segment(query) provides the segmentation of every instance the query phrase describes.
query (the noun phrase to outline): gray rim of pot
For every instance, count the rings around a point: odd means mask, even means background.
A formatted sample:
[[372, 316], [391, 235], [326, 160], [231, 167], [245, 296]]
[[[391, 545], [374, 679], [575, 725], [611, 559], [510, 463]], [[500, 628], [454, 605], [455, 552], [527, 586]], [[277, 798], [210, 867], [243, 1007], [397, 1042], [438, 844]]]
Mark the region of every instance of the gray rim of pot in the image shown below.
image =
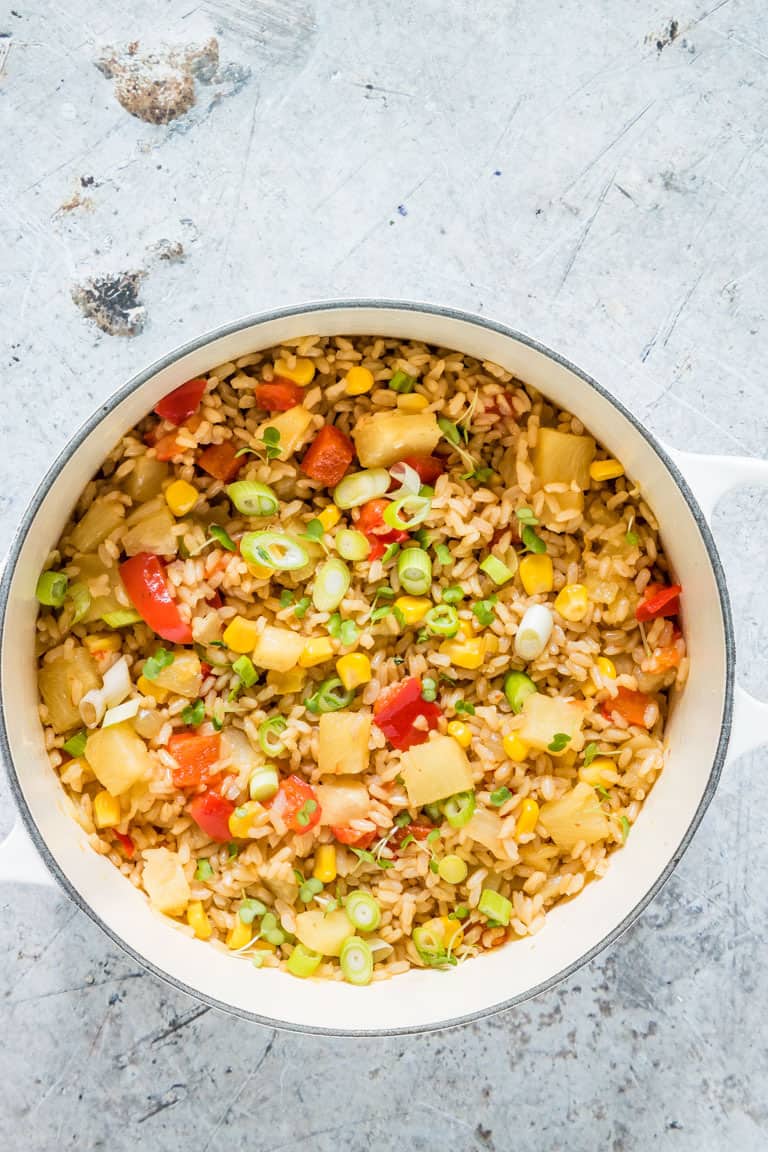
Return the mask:
[[[311, 302], [247, 316], [202, 335], [167, 354], [127, 382], [81, 426], [56, 459], [36, 489], [11, 542], [0, 587], [0, 653], [3, 644], [10, 587], [20, 551], [43, 500], [66, 463], [111, 409], [158, 373], [183, 356], [245, 328], [298, 315], [352, 309], [393, 309], [452, 319], [496, 332], [527, 346], [577, 375], [617, 410], [634, 426], [669, 471], [684, 497], [706, 546], [718, 589], [726, 649], [726, 680], [720, 737], [707, 785], [692, 821], [671, 859], [640, 901], [600, 942], [548, 979], [518, 995], [488, 1007], [436, 1023], [388, 1029], [335, 1029], [284, 1022], [228, 1004], [193, 988], [152, 963], [106, 925], [60, 869], [30, 813], [12, 760], [4, 712], [0, 707], [0, 753], [5, 763], [12, 793], [30, 837], [52, 874], [76, 905], [90, 917], [110, 939], [148, 971], [179, 990], [208, 1005], [266, 1026], [298, 1033], [335, 1036], [390, 1036], [425, 1033], [455, 1027], [501, 1013], [553, 988], [599, 954], [625, 932], [660, 891], [686, 851], [714, 795], [722, 771], [731, 729], [733, 708], [735, 647], [732, 617], [724, 572], [710, 528], [683, 475], [655, 438], [627, 408], [586, 373], [550, 348], [506, 325], [466, 311], [424, 303], [373, 298]], [[0, 702], [3, 697], [2, 670], [0, 666]]]

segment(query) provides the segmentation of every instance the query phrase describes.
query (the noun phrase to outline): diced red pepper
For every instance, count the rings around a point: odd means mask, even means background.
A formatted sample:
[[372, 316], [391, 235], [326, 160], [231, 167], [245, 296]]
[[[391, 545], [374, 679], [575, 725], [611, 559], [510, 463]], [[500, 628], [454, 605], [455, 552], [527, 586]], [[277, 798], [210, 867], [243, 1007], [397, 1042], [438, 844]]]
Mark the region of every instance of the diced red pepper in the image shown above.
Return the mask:
[[167, 462], [184, 450], [179, 445], [177, 441], [175, 432], [171, 432], [154, 441], [154, 445], [156, 458], [160, 461]]
[[334, 486], [340, 482], [354, 457], [354, 445], [348, 436], [333, 425], [325, 424], [318, 432], [300, 464], [301, 470], [309, 477], [327, 486]]
[[178, 644], [190, 644], [193, 638], [190, 625], [181, 618], [178, 606], [172, 595], [166, 578], [165, 567], [156, 555], [149, 553], [140, 553], [120, 564], [120, 575], [128, 595], [136, 610], [151, 629], [162, 638]]
[[300, 834], [309, 831], [317, 825], [321, 818], [321, 808], [314, 788], [298, 776], [292, 775], [282, 780], [279, 790], [269, 805], [291, 830]]
[[653, 698], [645, 693], [629, 689], [625, 687], [619, 687], [616, 696], [603, 702], [601, 709], [602, 714], [610, 720], [615, 711], [629, 724], [648, 728], [652, 725], [646, 724], [646, 712], [650, 705], [654, 703]]
[[229, 818], [235, 810], [235, 805], [215, 791], [209, 791], [195, 797], [188, 806], [189, 813], [201, 829], [212, 839], [218, 842], [226, 842], [232, 839], [229, 827]]
[[208, 735], [201, 735], [194, 732], [176, 732], [168, 740], [168, 752], [176, 760], [178, 767], [173, 769], [172, 774], [173, 783], [177, 788], [196, 787], [208, 778], [209, 770], [220, 758], [220, 734]]
[[684, 653], [684, 643], [678, 638], [669, 644], [656, 647], [651, 656], [642, 662], [643, 671], [653, 674], [660, 674], [680, 666]]
[[366, 849], [372, 844], [376, 834], [374, 831], [368, 832], [360, 832], [348, 826], [331, 826], [331, 831], [336, 840], [342, 844], [357, 847], [361, 849]]
[[390, 529], [383, 519], [384, 511], [392, 502], [384, 498], [376, 498], [361, 506], [356, 523], [356, 528], [364, 534], [372, 547], [367, 558], [370, 563], [382, 556], [390, 544], [395, 542], [402, 543], [410, 538], [408, 533], [402, 530]]
[[204, 449], [197, 458], [196, 465], [215, 478], [223, 482], [228, 483], [232, 481], [246, 462], [245, 456], [237, 457], [238, 445], [230, 439], [219, 444], [213, 444]]
[[636, 608], [636, 619], [641, 622], [647, 622], [660, 617], [671, 617], [677, 615], [680, 610], [679, 597], [682, 591], [681, 585], [662, 586], [657, 584], [647, 586], [645, 597]]
[[176, 426], [180, 425], [193, 414], [197, 411], [205, 391], [206, 383], [205, 379], [194, 379], [186, 382], [159, 401], [154, 410], [158, 416]]
[[418, 473], [422, 485], [434, 486], [437, 480], [444, 470], [444, 463], [439, 457], [423, 454], [425, 455], [414, 455], [405, 457], [402, 462], [408, 465]]
[[301, 404], [304, 394], [304, 389], [292, 381], [277, 376], [271, 383], [263, 381], [255, 386], [255, 396], [258, 406], [269, 411], [286, 411]]
[[204, 680], [211, 674], [212, 670], [212, 666], [205, 661], [201, 661], [200, 669], [202, 678]]
[[[424, 743], [428, 739], [429, 731], [437, 727], [443, 711], [435, 703], [425, 701], [422, 696], [422, 686], [420, 678], [412, 677], [395, 684], [384, 690], [374, 705], [374, 721], [394, 747], [400, 750], [406, 750], [412, 746]], [[415, 721], [420, 718], [426, 719], [426, 727], [415, 727]]]
[[409, 824], [397, 829], [393, 835], [390, 842], [394, 847], [399, 847], [408, 836], [412, 836], [415, 840], [424, 841], [432, 830], [432, 826], [422, 824], [414, 823]]
[[135, 855], [135, 844], [131, 837], [125, 834], [121, 833], [116, 829], [112, 829], [112, 833], [122, 847], [125, 854], [128, 859], [133, 859]]

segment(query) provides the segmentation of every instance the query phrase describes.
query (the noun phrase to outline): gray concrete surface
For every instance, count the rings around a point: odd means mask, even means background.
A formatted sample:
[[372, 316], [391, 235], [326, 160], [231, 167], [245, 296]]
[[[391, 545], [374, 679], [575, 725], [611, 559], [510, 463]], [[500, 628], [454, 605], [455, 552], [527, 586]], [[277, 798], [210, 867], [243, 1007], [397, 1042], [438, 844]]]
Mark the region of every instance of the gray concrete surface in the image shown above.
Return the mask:
[[[435, 0], [231, 0], [101, 3], [12, 0], [0, 12], [0, 182], [1, 526], [6, 538], [44, 468], [85, 416], [134, 370], [187, 337], [247, 311], [315, 297], [376, 294], [423, 298], [478, 309], [552, 341], [622, 393], [670, 443], [691, 449], [765, 455], [768, 448], [765, 357], [768, 10], [762, 0], [585, 0], [581, 3]], [[691, 849], [663, 894], [624, 939], [554, 991], [512, 1012], [454, 1032], [404, 1039], [337, 1041], [277, 1034], [204, 1008], [139, 970], [59, 894], [18, 887], [1, 891], [0, 1148], [39, 1150], [227, 1149], [336, 1151], [424, 1149], [714, 1152], [768, 1148], [766, 970], [768, 758], [763, 751], [732, 765]], [[722, 503], [715, 526], [732, 587], [744, 682], [766, 692], [766, 496], [744, 491]], [[4, 798], [0, 830], [13, 818]]]

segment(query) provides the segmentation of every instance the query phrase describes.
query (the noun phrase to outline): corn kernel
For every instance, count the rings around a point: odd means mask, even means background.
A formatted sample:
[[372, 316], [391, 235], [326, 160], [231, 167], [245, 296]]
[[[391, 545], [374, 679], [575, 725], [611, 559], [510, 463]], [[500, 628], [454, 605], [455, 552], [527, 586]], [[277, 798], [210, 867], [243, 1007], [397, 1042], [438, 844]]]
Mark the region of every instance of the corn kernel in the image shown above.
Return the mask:
[[533, 832], [538, 821], [539, 813], [539, 806], [536, 801], [531, 798], [527, 798], [522, 801], [515, 829], [515, 836], [519, 837]]
[[323, 526], [324, 533], [330, 531], [339, 521], [341, 517], [341, 512], [335, 505], [331, 504], [324, 508], [317, 518]]
[[459, 624], [459, 633], [467, 639], [473, 639], [475, 635], [472, 622], [468, 620], [461, 620]]
[[397, 402], [397, 406], [399, 410], [409, 413], [417, 413], [422, 411], [428, 407], [429, 401], [426, 397], [419, 393], [414, 392], [398, 395]]
[[407, 596], [400, 596], [394, 602], [394, 607], [398, 609], [401, 613], [407, 626], [413, 626], [421, 621], [432, 606], [432, 601], [426, 598]]
[[439, 918], [443, 928], [443, 935], [444, 945], [447, 951], [454, 952], [460, 946], [463, 941], [464, 933], [461, 924], [456, 920], [451, 920], [446, 915]]
[[565, 585], [558, 594], [554, 602], [555, 609], [562, 617], [570, 622], [578, 622], [584, 619], [589, 609], [589, 598], [587, 588], [581, 584], [574, 583]]
[[591, 479], [597, 482], [601, 482], [615, 479], [624, 475], [624, 467], [617, 459], [607, 459], [600, 461], [595, 461], [590, 465], [589, 472]]
[[472, 639], [453, 639], [444, 641], [440, 646], [440, 653], [449, 657], [451, 663], [458, 667], [470, 670], [475, 670], [481, 667], [485, 660], [486, 646], [483, 637], [476, 637]]
[[265, 809], [258, 801], [249, 801], [236, 808], [229, 817], [228, 824], [230, 833], [234, 839], [247, 839], [250, 833], [255, 828], [257, 819], [264, 813]]
[[296, 694], [302, 690], [307, 678], [307, 671], [297, 666], [285, 672], [280, 672], [272, 670], [267, 673], [267, 683], [274, 688], [277, 695]]
[[371, 665], [368, 656], [362, 653], [351, 653], [341, 657], [336, 663], [336, 671], [344, 687], [349, 691], [369, 682], [372, 678]]
[[237, 914], [235, 922], [228, 934], [226, 940], [227, 948], [234, 951], [242, 948], [249, 944], [252, 937], [252, 925], [244, 923]]
[[195, 505], [199, 497], [199, 492], [190, 483], [180, 479], [170, 484], [165, 491], [165, 499], [167, 504], [174, 516], [182, 517], [189, 513]]
[[519, 575], [524, 588], [528, 595], [534, 595], [546, 593], [552, 591], [554, 579], [552, 559], [548, 555], [538, 554], [530, 554], [522, 558], [519, 565]]
[[470, 745], [472, 738], [471, 731], [467, 724], [461, 721], [455, 720], [449, 723], [447, 727], [447, 734], [453, 738], [462, 748], [466, 748]]
[[121, 812], [119, 799], [111, 795], [107, 790], [98, 793], [93, 799], [93, 813], [95, 826], [100, 829], [116, 827], [120, 822]]
[[122, 638], [120, 634], [93, 634], [85, 637], [83, 643], [92, 655], [110, 652], [115, 652], [120, 650], [122, 643]]
[[508, 732], [503, 739], [503, 746], [505, 754], [509, 759], [519, 762], [523, 761], [527, 758], [529, 750], [529, 745], [515, 732]]
[[266, 566], [258, 564], [248, 564], [247, 567], [250, 574], [256, 578], [261, 579], [270, 579], [274, 574], [274, 570]]
[[148, 679], [143, 674], [138, 678], [137, 687], [141, 695], [153, 697], [159, 703], [164, 703], [169, 694], [168, 690], [161, 687]]
[[335, 880], [337, 875], [336, 854], [336, 847], [332, 844], [318, 846], [315, 855], [315, 862], [313, 872], [313, 877], [323, 883], [330, 883]]
[[241, 654], [252, 652], [255, 648], [260, 633], [256, 621], [249, 620], [239, 616], [235, 616], [223, 633], [224, 644], [231, 650]]
[[498, 652], [499, 646], [499, 641], [497, 636], [491, 632], [486, 632], [483, 638], [485, 643], [486, 653], [490, 655], [494, 655]]
[[307, 640], [298, 662], [300, 667], [309, 668], [323, 663], [332, 658], [334, 650], [331, 640], [327, 637], [318, 637]]
[[186, 915], [188, 923], [193, 929], [195, 935], [198, 939], [205, 940], [209, 939], [213, 931], [208, 917], [201, 901], [191, 901], [188, 906]]
[[361, 366], [355, 366], [350, 369], [345, 379], [345, 390], [347, 395], [354, 396], [365, 394], [371, 390], [374, 384], [374, 378], [372, 372], [368, 369]]
[[289, 367], [286, 360], [279, 358], [274, 362], [274, 375], [290, 380], [303, 388], [313, 380], [315, 373], [315, 364], [311, 359], [298, 357], [293, 368]]
[[578, 775], [579, 780], [588, 784], [593, 787], [600, 786], [608, 788], [616, 784], [618, 780], [618, 774], [614, 764], [609, 757], [597, 757], [588, 765], [583, 765], [579, 768]]
[[608, 657], [598, 657], [596, 661], [596, 667], [602, 677], [609, 679], [616, 679], [617, 673], [614, 663]]

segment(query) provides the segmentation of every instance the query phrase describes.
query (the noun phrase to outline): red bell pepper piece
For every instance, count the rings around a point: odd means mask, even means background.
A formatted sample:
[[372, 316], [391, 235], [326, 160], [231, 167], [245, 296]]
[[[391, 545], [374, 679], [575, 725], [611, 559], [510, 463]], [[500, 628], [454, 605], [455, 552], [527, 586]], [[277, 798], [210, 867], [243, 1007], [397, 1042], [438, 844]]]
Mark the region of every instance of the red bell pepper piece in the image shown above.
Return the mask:
[[440, 458], [430, 455], [414, 455], [405, 457], [402, 462], [414, 469], [418, 474], [422, 485], [434, 486], [438, 477], [444, 472], [444, 463]]
[[175, 432], [170, 432], [156, 440], [154, 444], [156, 458], [160, 461], [168, 461], [183, 451], [177, 441]]
[[304, 394], [304, 389], [292, 381], [277, 376], [271, 383], [263, 381], [255, 386], [255, 396], [258, 406], [269, 411], [286, 411], [301, 404]]
[[604, 701], [601, 707], [602, 714], [610, 720], [614, 712], [618, 713], [628, 724], [641, 726], [646, 728], [650, 727], [645, 718], [648, 707], [654, 702], [652, 697], [642, 692], [632, 690], [625, 687], [619, 687], [615, 698]]
[[208, 791], [194, 798], [188, 806], [189, 813], [201, 829], [212, 839], [218, 842], [226, 842], [232, 839], [229, 827], [229, 818], [235, 809], [235, 805], [215, 791]]
[[291, 830], [298, 833], [304, 833], [315, 827], [321, 819], [321, 809], [314, 788], [298, 776], [292, 775], [282, 781], [278, 792], [269, 805]]
[[205, 379], [194, 379], [186, 382], [159, 401], [154, 410], [158, 416], [176, 426], [180, 425], [197, 411], [205, 391], [206, 383]]
[[196, 462], [198, 466], [210, 475], [223, 482], [228, 483], [232, 481], [245, 463], [245, 456], [237, 457], [238, 445], [229, 439], [220, 444], [213, 444], [204, 449], [198, 457]]
[[679, 597], [682, 591], [682, 586], [678, 584], [667, 586], [653, 584], [648, 586], [645, 597], [636, 608], [636, 619], [641, 622], [647, 622], [660, 617], [669, 617], [677, 615], [680, 610]]
[[357, 847], [361, 849], [366, 849], [372, 844], [376, 834], [374, 831], [368, 832], [360, 832], [348, 826], [331, 826], [331, 831], [336, 840], [342, 844]]
[[173, 598], [167, 581], [164, 566], [156, 555], [149, 553], [140, 553], [120, 564], [120, 575], [128, 595], [137, 612], [153, 631], [162, 638], [178, 644], [192, 644], [191, 626], [181, 618], [177, 604]]
[[208, 735], [201, 735], [194, 732], [176, 732], [168, 740], [168, 752], [176, 760], [178, 767], [173, 769], [172, 774], [173, 783], [178, 788], [195, 787], [205, 781], [211, 768], [220, 757], [220, 734]]
[[412, 836], [415, 840], [424, 841], [432, 830], [432, 825], [427, 825], [414, 823], [409, 824], [397, 829], [393, 835], [390, 842], [394, 847], [399, 847], [408, 836]]
[[133, 859], [135, 854], [135, 845], [131, 837], [125, 834], [121, 833], [116, 829], [112, 829], [112, 833], [122, 847], [125, 854], [128, 859]]
[[[401, 750], [406, 750], [412, 746], [423, 743], [428, 739], [429, 731], [437, 727], [442, 711], [435, 703], [425, 701], [422, 696], [422, 686], [420, 678], [412, 677], [395, 684], [384, 690], [374, 705], [374, 721], [394, 747]], [[413, 723], [419, 718], [426, 720], [426, 727], [418, 727]]]
[[301, 470], [309, 477], [327, 486], [335, 486], [342, 479], [354, 456], [354, 445], [348, 436], [333, 425], [326, 424], [319, 430], [301, 463]]
[[384, 498], [376, 498], [361, 506], [356, 523], [356, 528], [364, 534], [372, 547], [367, 558], [370, 563], [382, 556], [390, 544], [396, 542], [401, 543], [409, 539], [408, 533], [402, 530], [390, 529], [383, 520], [383, 512], [392, 502]]

